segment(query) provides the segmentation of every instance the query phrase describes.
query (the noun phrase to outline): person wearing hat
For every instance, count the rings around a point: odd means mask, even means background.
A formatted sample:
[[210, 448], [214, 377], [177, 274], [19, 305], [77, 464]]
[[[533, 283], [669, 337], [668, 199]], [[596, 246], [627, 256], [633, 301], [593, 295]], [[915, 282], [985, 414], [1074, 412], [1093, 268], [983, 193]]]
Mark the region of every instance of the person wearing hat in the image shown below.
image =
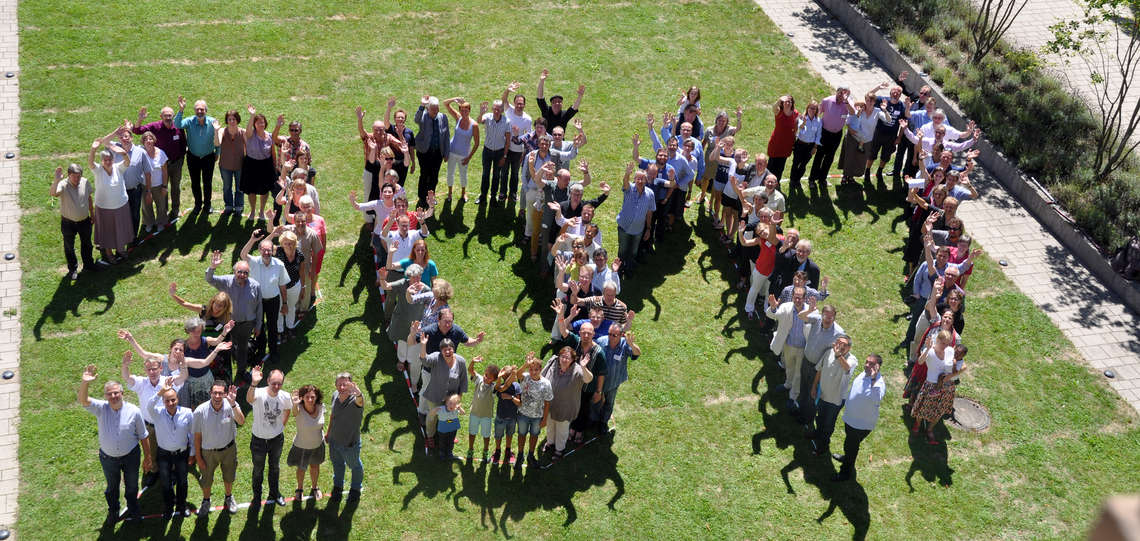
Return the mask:
[[576, 115], [585, 91], [585, 85], [579, 85], [576, 100], [569, 109], [562, 109], [563, 96], [556, 94], [550, 98], [549, 105], [544, 97], [544, 83], [549, 74], [549, 69], [544, 69], [540, 75], [536, 96], [536, 100], [542, 116], [546, 121], [548, 131], [557, 128], [565, 129], [570, 120]]
[[68, 277], [73, 281], [78, 279], [78, 264], [75, 254], [74, 242], [78, 235], [80, 242], [80, 248], [84, 272], [97, 270], [93, 258], [92, 232], [93, 228], [92, 216], [93, 210], [92, 188], [87, 179], [82, 176], [83, 169], [80, 165], [73, 163], [67, 167], [67, 178], [64, 179], [62, 167], [57, 167], [49, 196], [60, 198], [61, 228], [64, 252], [68, 268]]

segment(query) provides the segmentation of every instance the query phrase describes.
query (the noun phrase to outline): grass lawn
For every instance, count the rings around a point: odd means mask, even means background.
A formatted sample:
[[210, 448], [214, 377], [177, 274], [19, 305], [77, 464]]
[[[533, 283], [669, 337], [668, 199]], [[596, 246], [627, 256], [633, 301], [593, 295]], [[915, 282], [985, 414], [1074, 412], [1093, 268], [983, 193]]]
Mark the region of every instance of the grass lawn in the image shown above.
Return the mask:
[[[361, 152], [352, 109], [362, 104], [375, 119], [389, 94], [411, 109], [423, 93], [492, 101], [510, 80], [520, 80], [529, 99], [542, 67], [552, 69], [546, 92], [571, 96], [579, 81], [588, 87], [581, 114], [591, 141], [583, 152], [597, 180], [619, 185], [633, 131], [645, 132], [645, 114], [673, 111], [677, 92], [696, 81], [702, 89], [706, 111], [745, 105], [745, 127], [738, 146], [762, 152], [771, 129], [770, 104], [780, 93], [821, 97], [828, 91], [792, 46], [752, 2], [552, 3], [513, 8], [487, 2], [455, 7], [448, 2], [258, 6], [153, 2], [118, 9], [96, 2], [21, 3], [23, 305], [20, 535], [22, 539], [160, 538], [326, 539], [459, 538], [894, 538], [918, 530], [917, 516], [944, 538], [1073, 538], [1083, 535], [1104, 496], [1140, 487], [1140, 437], [1135, 414], [1081, 362], [1074, 348], [988, 258], [980, 262], [971, 282], [965, 338], [972, 347], [961, 393], [982, 401], [993, 415], [993, 428], [983, 434], [940, 431], [948, 445], [934, 448], [911, 438], [900, 414], [903, 358], [891, 350], [906, 330], [896, 268], [905, 228], [897, 224], [897, 194], [848, 195], [837, 200], [790, 198], [790, 222], [812, 241], [857, 356], [883, 352], [889, 393], [879, 426], [863, 444], [857, 484], [831, 485], [832, 462], [810, 457], [810, 446], [784, 411], [783, 378], [762, 334], [740, 317], [743, 295], [729, 287], [736, 277], [707, 220], [692, 208], [684, 225], [623, 289], [622, 298], [639, 313], [635, 330], [643, 351], [618, 399], [615, 442], [592, 445], [551, 470], [516, 474], [423, 459], [414, 412], [385, 334], [361, 217], [348, 206], [347, 193], [360, 185]], [[180, 335], [185, 312], [166, 297], [166, 285], [177, 280], [181, 296], [202, 303], [214, 292], [202, 279], [210, 249], [236, 253], [253, 226], [236, 220], [187, 221], [135, 251], [128, 263], [69, 285], [59, 245], [58, 213], [47, 194], [52, 169], [85, 158], [87, 145], [146, 104], [153, 117], [179, 95], [208, 98], [214, 117], [251, 102], [267, 115], [302, 120], [314, 154], [330, 245], [321, 278], [325, 299], [303, 337], [283, 348], [287, 390], [312, 382], [331, 392], [334, 373], [351, 370], [368, 394], [364, 432], [365, 493], [357, 508], [320, 502], [266, 513], [213, 514], [208, 521], [99, 528], [105, 512], [94, 419], [74, 403], [82, 365], [97, 363], [101, 381], [115, 376], [124, 346], [114, 331], [126, 326], [153, 352]], [[468, 332], [487, 331], [487, 343], [461, 352], [511, 364], [545, 344], [551, 319], [549, 282], [539, 279], [515, 241], [520, 233], [509, 212], [440, 204], [429, 245], [442, 275], [457, 286], [456, 319]], [[238, 502], [250, 498], [248, 428], [239, 430]], [[615, 254], [617, 197], [598, 209], [606, 247]], [[282, 490], [291, 493], [294, 475], [283, 463]], [[157, 510], [160, 495], [147, 492], [143, 511]], [[190, 501], [197, 503], [201, 493], [191, 480]], [[327, 491], [331, 472], [325, 467], [320, 485]], [[477, 191], [479, 159], [470, 170]]]

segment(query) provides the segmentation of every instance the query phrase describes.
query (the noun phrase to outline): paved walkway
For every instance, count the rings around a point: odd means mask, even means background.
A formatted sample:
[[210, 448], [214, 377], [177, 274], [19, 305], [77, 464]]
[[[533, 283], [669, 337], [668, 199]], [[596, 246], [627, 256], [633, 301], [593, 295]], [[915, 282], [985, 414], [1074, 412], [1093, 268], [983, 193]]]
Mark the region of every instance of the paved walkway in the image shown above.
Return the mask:
[[[0, 531], [15, 528], [19, 487], [18, 434], [20, 395], [19, 356], [21, 336], [20, 318], [21, 296], [21, 260], [17, 251], [20, 235], [20, 210], [19, 201], [20, 173], [19, 160], [6, 158], [5, 154], [17, 152], [17, 141], [19, 117], [17, 0], [0, 0], [0, 372], [11, 370], [17, 375], [11, 380], [0, 379]], [[18, 256], [9, 261], [4, 256], [9, 252]]]
[[[980, 200], [962, 205], [959, 212], [973, 236], [993, 259], [1006, 261], [1005, 275], [1035, 302], [1076, 346], [1091, 367], [1099, 371], [1111, 368], [1117, 376], [1108, 382], [1123, 398], [1140, 412], [1140, 319], [1130, 312], [1084, 267], [992, 177], [985, 175], [974, 182], [981, 194]], [[813, 67], [831, 84], [847, 81], [857, 93], [860, 88], [870, 88], [890, 77], [825, 10], [811, 0], [757, 0], [758, 4], [799, 49]]]
[[[1083, 17], [1083, 10], [1074, 0], [1030, 0], [1016, 19], [1005, 36], [1006, 40], [1018, 46], [1035, 51], [1046, 61], [1049, 70], [1060, 79], [1067, 82], [1073, 90], [1080, 94], [1095, 112], [1097, 91], [1090, 79], [1091, 71], [1089, 65], [1079, 58], [1066, 55], [1042, 54], [1041, 49], [1053, 36], [1048, 26], [1066, 20], [1077, 20]], [[1125, 101], [1124, 114], [1123, 118], [1129, 118], [1140, 99], [1140, 85], [1131, 88]], [[1106, 23], [1098, 26], [1097, 30], [1103, 32], [1115, 32], [1114, 24]], [[1117, 88], [1116, 82], [1110, 76], [1109, 81], [1113, 88]], [[1111, 44], [1116, 34], [1109, 33]], [[1126, 35], [1120, 34], [1123, 39], [1128, 40]], [[979, 0], [973, 0], [974, 3], [980, 5]]]

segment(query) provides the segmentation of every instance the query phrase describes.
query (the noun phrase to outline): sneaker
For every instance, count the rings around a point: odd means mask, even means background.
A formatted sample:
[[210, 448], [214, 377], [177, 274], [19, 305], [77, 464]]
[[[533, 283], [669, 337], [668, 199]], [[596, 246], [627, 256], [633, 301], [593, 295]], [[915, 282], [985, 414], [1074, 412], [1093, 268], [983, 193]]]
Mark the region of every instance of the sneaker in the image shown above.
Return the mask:
[[148, 225], [144, 227], [144, 232], [148, 234], [152, 233], [152, 232], [154, 229], [154, 227], [150, 225]]
[[231, 514], [236, 514], [238, 511], [238, 507], [232, 495], [227, 495], [225, 499], [225, 507], [227, 511]]
[[485, 449], [482, 455], [482, 460], [484, 463], [488, 462], [488, 454], [486, 450]]
[[159, 225], [155, 228], [155, 232], [154, 232], [156, 235], [164, 231], [165, 227], [164, 225]]
[[[492, 455], [491, 458], [491, 462], [494, 464], [498, 464], [501, 454], [500, 450], [496, 450]], [[484, 457], [485, 462], [486, 461], [486, 457]], [[509, 451], [508, 454], [509, 456]]]
[[97, 266], [105, 267], [109, 267], [113, 265], [114, 264], [106, 259], [101, 258], [95, 262]]
[[481, 195], [476, 197], [475, 203], [478, 205], [483, 203], [483, 196]]
[[167, 225], [171, 227], [175, 226], [177, 223], [179, 218], [180, 217], [176, 216], [169, 221]]
[[282, 507], [286, 505], [285, 497], [279, 495], [274, 498], [272, 496], [269, 500], [268, 503], [277, 505]]
[[188, 505], [185, 505], [181, 510], [176, 513], [176, 516], [186, 518], [184, 517], [189, 517], [193, 515], [192, 511]]
[[508, 450], [506, 454], [502, 463], [504, 464], [508, 464], [513, 460], [515, 459], [515, 455], [512, 451]]
[[[517, 470], [521, 470], [523, 466], [523, 460], [519, 459], [514, 463], [513, 467]], [[529, 456], [533, 456], [533, 452], [532, 454]]]
[[68, 276], [69, 280], [73, 281], [73, 282], [78, 280], [79, 276], [77, 272], [73, 270], [69, 272]]
[[[202, 500], [197, 512], [198, 516], [203, 517], [208, 516], [211, 509], [211, 503], [209, 497]], [[227, 507], [232, 500], [232, 497], [227, 497], [226, 499]], [[236, 512], [236, 505], [234, 509], [231, 513]]]

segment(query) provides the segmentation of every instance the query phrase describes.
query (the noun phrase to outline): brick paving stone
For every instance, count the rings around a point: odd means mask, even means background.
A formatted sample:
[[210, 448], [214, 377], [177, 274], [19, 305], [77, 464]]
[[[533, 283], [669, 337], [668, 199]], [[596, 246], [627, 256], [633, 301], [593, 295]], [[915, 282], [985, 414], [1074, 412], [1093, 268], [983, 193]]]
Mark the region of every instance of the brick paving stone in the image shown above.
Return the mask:
[[[1020, 291], [1032, 299], [1074, 344], [1090, 366], [1098, 371], [1111, 366], [1118, 374], [1112, 385], [1135, 408], [1140, 411], [1140, 338], [1131, 331], [1140, 327], [1140, 320], [1129, 314], [1120, 301], [1101, 284], [1038, 222], [994, 179], [983, 170], [973, 180], [981, 195], [979, 199], [962, 205], [959, 212], [975, 240], [995, 260], [1004, 259], [1010, 264], [1001, 269]], [[830, 84], [848, 83], [854, 88], [868, 88], [891, 78], [827, 12], [812, 0], [756, 0], [757, 5], [784, 32], [817, 72]], [[1061, 17], [1068, 18], [1080, 13], [1073, 0], [1032, 0], [1010, 32], [1022, 46], [1037, 48], [1049, 38], [1047, 27]], [[1082, 76], [1077, 64], [1057, 69], [1087, 87], [1087, 70]], [[1138, 103], [1140, 88], [1139, 84], [1132, 90], [1138, 95], [1129, 97], [1129, 103]]]
[[[10, 380], [0, 380], [0, 468], [0, 528], [9, 529], [12, 540], [18, 537], [15, 529], [19, 488], [18, 437], [19, 415], [19, 345], [21, 337], [18, 317], [2, 316], [0, 322], [0, 370], [13, 369], [18, 375]], [[12, 79], [0, 78], [0, 152], [12, 151], [18, 153], [19, 87], [17, 0], [0, 0], [0, 73], [12, 71], [18, 75]], [[19, 257], [13, 262], [0, 265], [0, 289], [4, 294], [0, 301], [0, 309], [20, 308], [21, 275]], [[20, 161], [2, 159], [0, 163], [0, 202], [6, 202], [8, 209], [15, 209], [19, 194]], [[5, 210], [0, 215], [0, 252], [17, 251], [19, 239], [19, 213], [12, 210]]]

